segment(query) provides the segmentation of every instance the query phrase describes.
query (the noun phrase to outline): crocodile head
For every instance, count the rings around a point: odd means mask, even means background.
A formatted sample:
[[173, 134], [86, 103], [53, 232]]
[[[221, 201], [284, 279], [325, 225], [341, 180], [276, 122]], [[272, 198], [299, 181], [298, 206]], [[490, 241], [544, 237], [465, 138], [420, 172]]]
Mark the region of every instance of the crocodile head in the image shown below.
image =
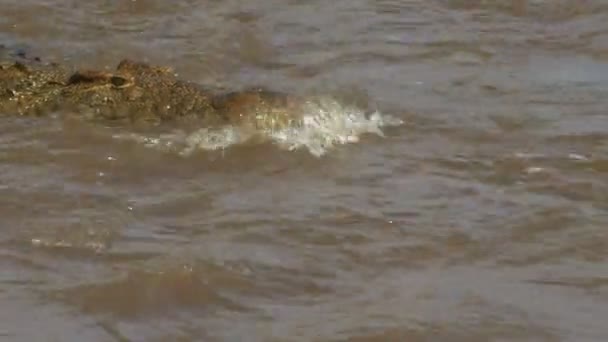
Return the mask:
[[82, 70], [71, 73], [58, 66], [39, 63], [0, 63], [0, 114], [15, 112], [19, 114], [43, 114], [49, 111], [59, 111], [90, 119], [112, 120], [158, 124], [166, 121], [193, 123], [200, 127], [205, 126], [232, 124], [249, 127], [255, 130], [280, 128], [293, 123], [297, 118], [306, 102], [304, 99], [281, 93], [260, 89], [249, 89], [228, 93], [207, 89], [197, 84], [179, 80], [169, 68], [123, 59], [113, 71]]

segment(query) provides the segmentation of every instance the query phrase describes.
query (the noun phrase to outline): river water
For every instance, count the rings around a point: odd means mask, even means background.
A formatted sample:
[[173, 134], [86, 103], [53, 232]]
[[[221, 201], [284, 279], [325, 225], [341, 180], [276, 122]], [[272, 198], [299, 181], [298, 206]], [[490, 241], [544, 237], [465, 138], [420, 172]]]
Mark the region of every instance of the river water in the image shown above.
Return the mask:
[[36, 118], [1, 116], [0, 131], [0, 341], [608, 341], [608, 281], [608, 2], [601, 0], [336, 0], [162, 1], [1, 0], [0, 43], [9, 49], [18, 49], [79, 67], [111, 68], [125, 57], [172, 66], [182, 79], [234, 88], [257, 85], [295, 93], [331, 93], [376, 111], [372, 119], [340, 105], [323, 113], [329, 119], [303, 132], [291, 132], [260, 142], [234, 140], [229, 133], [198, 131], [180, 140], [192, 142], [183, 149], [174, 148], [178, 132], [145, 132], [67, 120], [58, 115]]

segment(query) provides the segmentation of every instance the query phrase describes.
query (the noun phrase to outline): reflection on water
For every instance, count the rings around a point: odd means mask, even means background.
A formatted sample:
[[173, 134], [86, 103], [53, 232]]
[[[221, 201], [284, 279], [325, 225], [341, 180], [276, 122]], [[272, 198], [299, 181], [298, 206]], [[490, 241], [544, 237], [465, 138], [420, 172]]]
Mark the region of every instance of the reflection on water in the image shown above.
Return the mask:
[[335, 109], [315, 112], [298, 131], [265, 131], [267, 139], [239, 141], [235, 131], [150, 132], [71, 121], [57, 115], [37, 118], [1, 117], [0, 130], [0, 340], [5, 341], [431, 341], [607, 341], [608, 282], [606, 225], [608, 221], [608, 122], [605, 118], [608, 89], [608, 5], [602, 0], [472, 1], [445, 0], [272, 1], [185, 1], [140, 0], [113, 4], [103, 1], [8, 1], [0, 12], [0, 54], [4, 57], [19, 50], [80, 67], [110, 67], [126, 56], [172, 66], [182, 79], [237, 89], [258, 84], [294, 93], [339, 94], [350, 103], [361, 103], [380, 116]]

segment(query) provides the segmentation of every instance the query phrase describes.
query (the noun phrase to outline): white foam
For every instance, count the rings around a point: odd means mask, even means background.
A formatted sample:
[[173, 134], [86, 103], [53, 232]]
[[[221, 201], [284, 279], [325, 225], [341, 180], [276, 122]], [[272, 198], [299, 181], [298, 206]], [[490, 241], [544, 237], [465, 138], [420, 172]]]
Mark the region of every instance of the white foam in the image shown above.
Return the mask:
[[319, 157], [325, 154], [337, 145], [359, 142], [361, 135], [366, 134], [384, 135], [381, 128], [389, 126], [398, 126], [403, 124], [403, 120], [377, 112], [367, 115], [360, 109], [350, 106], [345, 106], [332, 99], [320, 99], [306, 104], [300, 119], [283, 128], [260, 129], [254, 132], [244, 130], [238, 127], [228, 126], [217, 128], [202, 128], [189, 133], [182, 131], [176, 131], [155, 137], [138, 134], [115, 135], [116, 138], [133, 140], [141, 143], [146, 146], [164, 150], [172, 150], [183, 156], [187, 156], [198, 150], [218, 150], [227, 148], [233, 145], [248, 142], [255, 138], [262, 141], [269, 141], [286, 150], [291, 151], [302, 149], [306, 149], [312, 154]]
[[185, 146], [179, 153], [186, 156], [199, 149], [208, 150], [213, 150], [224, 149], [230, 146], [248, 140], [243, 137], [237, 128], [228, 126], [217, 129], [202, 128], [186, 136], [185, 141]]
[[267, 132], [270, 138], [279, 145], [289, 150], [294, 150], [305, 147], [312, 154], [316, 156], [323, 155], [337, 144], [357, 143], [361, 135], [367, 133], [384, 136], [381, 127], [388, 126], [401, 125], [403, 121], [376, 112], [367, 117], [363, 111], [354, 107], [346, 107], [333, 100], [326, 100], [322, 102], [308, 103], [304, 116], [298, 124], [275, 131]]

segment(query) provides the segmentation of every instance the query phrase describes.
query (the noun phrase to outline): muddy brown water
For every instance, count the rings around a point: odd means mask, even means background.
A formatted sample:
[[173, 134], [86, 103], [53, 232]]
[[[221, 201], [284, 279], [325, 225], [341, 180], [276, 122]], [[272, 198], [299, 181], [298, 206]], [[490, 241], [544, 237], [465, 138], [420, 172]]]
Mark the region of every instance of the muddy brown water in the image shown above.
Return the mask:
[[214, 151], [201, 150], [186, 156], [114, 138], [113, 128], [64, 120], [59, 115], [47, 118], [0, 118], [0, 341], [608, 341], [608, 4], [603, 0], [467, 1], [462, 0], [160, 1], [3, 0], [0, 9], [0, 44], [79, 66], [110, 67], [126, 56], [172, 66], [184, 79], [230, 87], [261, 85], [294, 92], [331, 89], [403, 120], [403, 126], [383, 128], [385, 137], [364, 133], [356, 143], [338, 145], [319, 158], [302, 149], [289, 151], [268, 143], [245, 143]]

